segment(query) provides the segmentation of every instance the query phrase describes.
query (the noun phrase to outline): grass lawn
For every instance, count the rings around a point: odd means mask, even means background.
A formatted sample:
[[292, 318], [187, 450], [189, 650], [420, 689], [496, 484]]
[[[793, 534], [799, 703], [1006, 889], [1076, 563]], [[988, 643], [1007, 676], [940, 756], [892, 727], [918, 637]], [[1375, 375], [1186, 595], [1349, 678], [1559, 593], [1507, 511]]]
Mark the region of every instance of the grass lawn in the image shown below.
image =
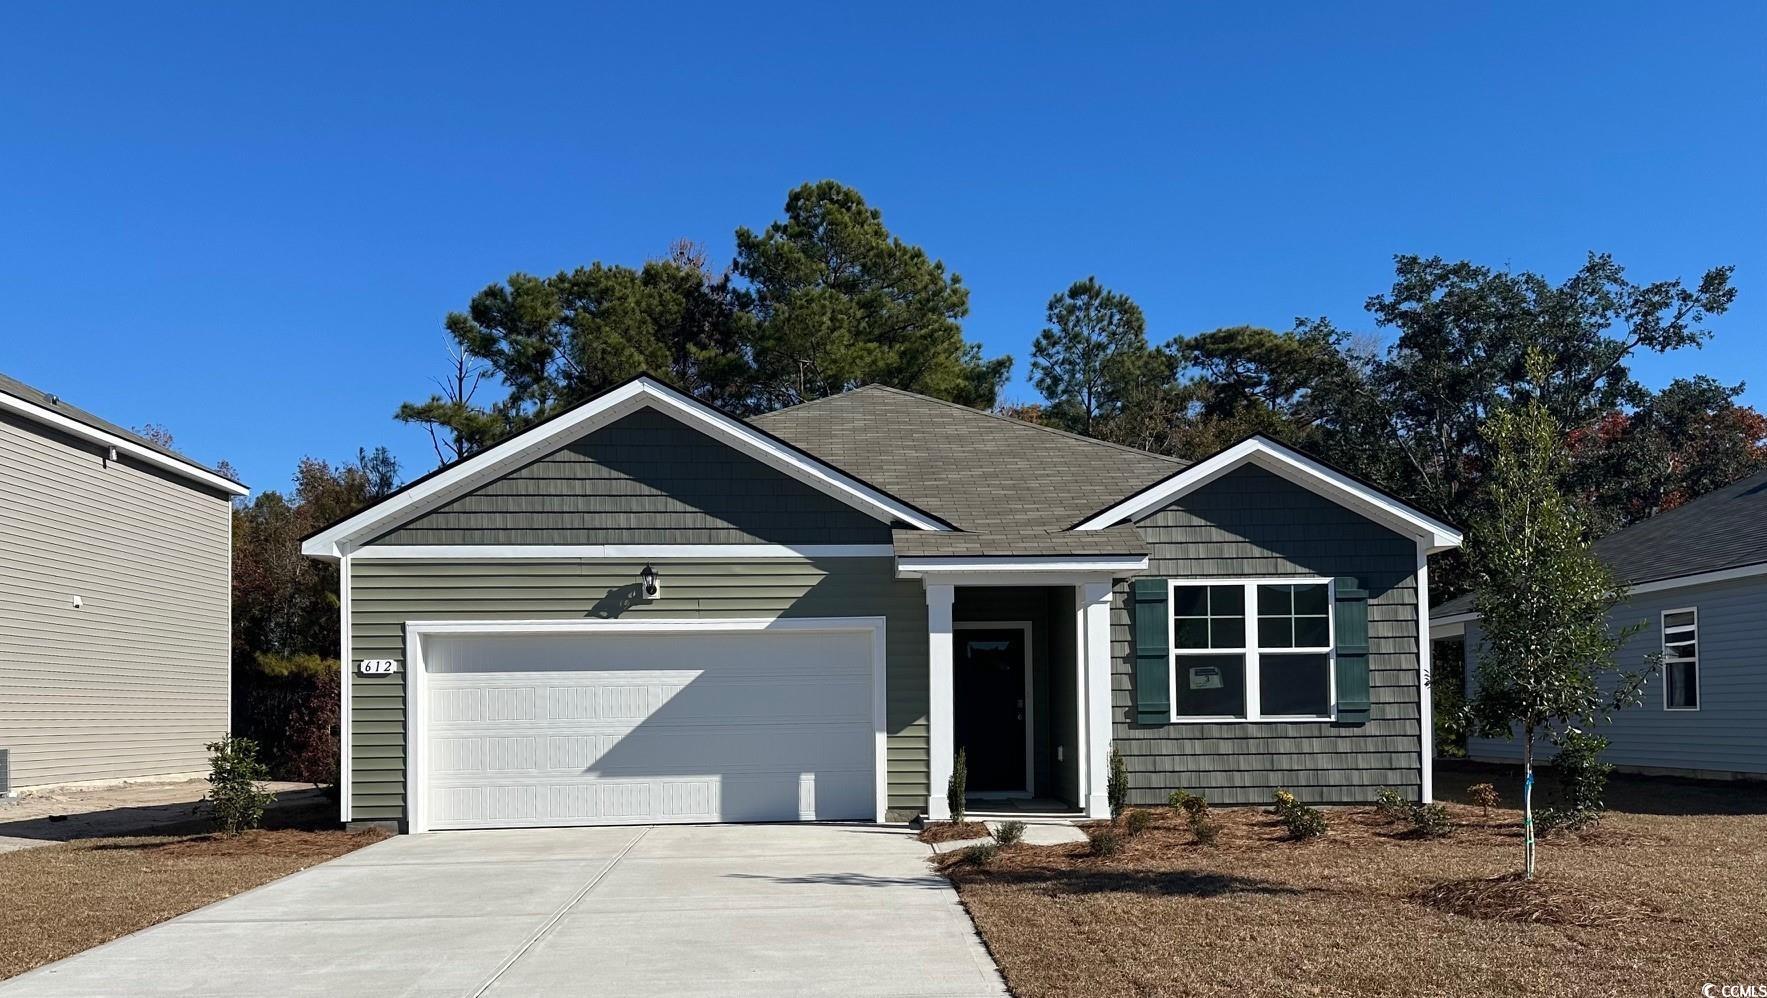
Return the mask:
[[8, 978], [351, 851], [384, 837], [384, 832], [348, 833], [337, 827], [333, 806], [324, 806], [331, 820], [317, 814], [274, 814], [273, 827], [229, 839], [198, 832], [137, 837], [83, 839], [0, 854], [0, 979]]
[[[1111, 858], [1092, 857], [1087, 845], [1006, 847], [986, 869], [949, 856], [943, 863], [1016, 995], [1395, 995], [1698, 995], [1704, 982], [1761, 983], [1767, 975], [1767, 803], [1759, 786], [1675, 787], [1615, 777], [1609, 800], [1631, 800], [1634, 811], [1609, 814], [1594, 831], [1543, 841], [1538, 888], [1518, 907], [1488, 904], [1475, 917], [1443, 909], [1425, 897], [1432, 888], [1511, 873], [1521, 864], [1519, 813], [1450, 805], [1457, 828], [1447, 839], [1420, 840], [1368, 809], [1329, 810], [1330, 833], [1319, 841], [1293, 843], [1265, 808], [1217, 809], [1224, 830], [1213, 849], [1195, 845], [1181, 815], [1159, 808], [1153, 825]], [[1448, 775], [1437, 796], [1451, 799], [1478, 775]], [[1512, 802], [1515, 784], [1494, 781]]]

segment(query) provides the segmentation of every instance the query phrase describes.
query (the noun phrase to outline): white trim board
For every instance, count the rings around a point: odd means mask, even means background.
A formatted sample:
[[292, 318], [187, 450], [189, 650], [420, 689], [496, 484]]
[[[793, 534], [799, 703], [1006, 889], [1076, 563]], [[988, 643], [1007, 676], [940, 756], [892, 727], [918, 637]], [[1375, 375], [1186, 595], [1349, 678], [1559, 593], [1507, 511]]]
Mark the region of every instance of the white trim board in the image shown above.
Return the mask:
[[874, 790], [875, 821], [884, 824], [888, 808], [886, 618], [880, 617], [772, 618], [678, 618], [635, 620], [568, 619], [564, 620], [480, 620], [458, 621], [412, 620], [405, 621], [405, 790], [407, 830], [414, 833], [428, 831], [428, 817], [422, 788], [427, 766], [427, 670], [424, 664], [424, 637], [448, 635], [544, 634], [591, 635], [602, 633], [750, 633], [760, 631], [834, 632], [847, 631], [868, 632], [871, 637]]
[[248, 495], [249, 489], [193, 463], [175, 458], [122, 437], [91, 426], [54, 410], [0, 391], [0, 408], [14, 412], [26, 418], [78, 438], [106, 447], [177, 475], [235, 496]]
[[791, 559], [892, 557], [895, 549], [889, 544], [864, 545], [684, 544], [653, 544], [649, 545], [370, 545], [354, 549], [348, 557], [360, 560], [521, 560], [554, 559], [630, 560], [637, 561], [708, 559]]
[[[903, 556], [897, 558], [897, 577], [902, 578], [927, 578], [952, 576], [1033, 575], [1045, 574], [1066, 575], [1121, 575], [1138, 573], [1148, 568], [1148, 556]], [[1018, 584], [1019, 580], [1001, 580], [999, 584]]]
[[[1625, 599], [1636, 596], [1752, 578], [1767, 575], [1767, 562], [1637, 583], [1626, 587]], [[1478, 611], [1465, 611], [1458, 613], [1431, 618], [1432, 628], [1441, 628], [1445, 625], [1472, 623], [1481, 619]]]
[[1454, 548], [1462, 543], [1462, 534], [1458, 530], [1297, 451], [1264, 437], [1252, 437], [1197, 463], [1077, 524], [1075, 530], [1096, 530], [1152, 514], [1170, 503], [1242, 466], [1252, 463], [1405, 535], [1425, 539], [1429, 554]]
[[538, 426], [415, 483], [402, 492], [308, 538], [302, 545], [302, 554], [334, 560], [372, 536], [561, 447], [568, 442], [645, 407], [655, 409], [885, 523], [900, 521], [927, 531], [950, 531], [953, 527], [741, 421], [643, 375]]

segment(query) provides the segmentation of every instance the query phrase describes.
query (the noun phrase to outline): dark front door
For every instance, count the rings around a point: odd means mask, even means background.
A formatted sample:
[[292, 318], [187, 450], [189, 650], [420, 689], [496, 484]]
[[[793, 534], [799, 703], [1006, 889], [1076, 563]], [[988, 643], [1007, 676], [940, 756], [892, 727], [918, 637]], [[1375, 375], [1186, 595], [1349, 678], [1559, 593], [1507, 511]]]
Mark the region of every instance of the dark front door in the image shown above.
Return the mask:
[[1023, 629], [975, 629], [961, 628], [954, 630], [954, 732], [956, 746], [965, 750], [968, 774], [967, 789], [972, 793], [1028, 791], [1026, 776], [1026, 649]]

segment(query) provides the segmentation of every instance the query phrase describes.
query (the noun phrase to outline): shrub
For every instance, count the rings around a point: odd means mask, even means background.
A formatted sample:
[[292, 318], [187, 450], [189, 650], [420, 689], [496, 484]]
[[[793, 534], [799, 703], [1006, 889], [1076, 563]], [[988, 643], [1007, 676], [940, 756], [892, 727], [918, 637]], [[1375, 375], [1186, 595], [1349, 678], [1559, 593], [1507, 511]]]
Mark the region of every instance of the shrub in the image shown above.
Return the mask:
[[1027, 825], [1022, 821], [1013, 820], [1000, 823], [994, 831], [994, 836], [1001, 846], [1015, 845], [1022, 840]]
[[1282, 820], [1291, 838], [1298, 840], [1305, 840], [1323, 836], [1328, 829], [1326, 818], [1319, 809], [1295, 802], [1284, 811]]
[[1436, 838], [1445, 837], [1452, 833], [1453, 826], [1445, 805], [1438, 803], [1420, 803], [1411, 804], [1408, 808], [1408, 817], [1415, 831], [1425, 837]]
[[1184, 812], [1188, 815], [1194, 815], [1207, 812], [1209, 807], [1205, 796], [1198, 794], [1191, 794], [1181, 790], [1173, 792], [1169, 799], [1171, 806]]
[[960, 824], [964, 822], [966, 815], [967, 764], [965, 749], [959, 748], [954, 758], [953, 765], [947, 788], [947, 801], [952, 822]]
[[1204, 846], [1214, 846], [1217, 840], [1220, 830], [1220, 823], [1211, 818], [1206, 810], [1188, 812], [1188, 823], [1194, 839], [1197, 844]]
[[1375, 808], [1380, 815], [1390, 820], [1410, 819], [1412, 803], [1404, 798], [1396, 789], [1383, 787], [1379, 790], [1375, 799]]
[[1592, 826], [1599, 820], [1600, 812], [1586, 811], [1569, 808], [1544, 807], [1536, 811], [1534, 818], [1536, 829], [1542, 835], [1579, 832]]
[[984, 842], [967, 847], [961, 854], [963, 861], [976, 866], [983, 867], [988, 866], [997, 858], [1000, 846], [993, 842]]
[[206, 746], [210, 754], [211, 770], [209, 791], [197, 807], [199, 813], [209, 816], [221, 832], [232, 836], [260, 827], [266, 810], [274, 797], [261, 783], [269, 777], [268, 770], [258, 758], [258, 748], [251, 739], [232, 736]]
[[1147, 829], [1152, 824], [1153, 818], [1152, 812], [1141, 809], [1137, 809], [1126, 812], [1123, 817], [1123, 823], [1125, 827], [1125, 832], [1130, 836], [1138, 835]]
[[1296, 807], [1300, 806], [1296, 797], [1290, 792], [1284, 789], [1277, 789], [1274, 794], [1274, 810], [1280, 816], [1285, 816]]
[[1485, 816], [1489, 817], [1492, 809], [1500, 805], [1500, 798], [1494, 785], [1490, 783], [1479, 783], [1468, 788], [1468, 798], [1473, 805], [1482, 807]]
[[1601, 761], [1601, 756], [1610, 743], [1605, 737], [1575, 729], [1571, 729], [1552, 737], [1557, 750], [1551, 766], [1560, 792], [1561, 805], [1570, 810], [1597, 817], [1604, 808], [1605, 785], [1613, 767]]
[[1113, 826], [1105, 826], [1088, 831], [1092, 855], [1098, 857], [1107, 857], [1119, 853], [1126, 841], [1125, 835]]
[[1107, 783], [1107, 798], [1112, 819], [1119, 817], [1127, 803], [1128, 781], [1126, 762], [1116, 749], [1112, 747], [1109, 757], [1109, 771]]

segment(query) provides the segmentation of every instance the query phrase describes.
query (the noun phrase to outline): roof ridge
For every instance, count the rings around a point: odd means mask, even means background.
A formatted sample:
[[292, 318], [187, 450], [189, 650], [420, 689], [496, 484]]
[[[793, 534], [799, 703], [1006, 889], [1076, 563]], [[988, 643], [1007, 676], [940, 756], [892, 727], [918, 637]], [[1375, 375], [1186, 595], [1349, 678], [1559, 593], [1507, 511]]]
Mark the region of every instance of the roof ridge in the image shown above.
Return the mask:
[[[840, 394], [847, 395], [868, 390], [887, 392], [942, 405], [985, 416], [1011, 425], [1029, 428], [1080, 442], [1151, 458], [1187, 468], [1192, 462], [1139, 448], [1103, 440], [982, 409], [895, 387], [874, 383], [870, 383]], [[841, 396], [829, 396], [825, 398], [837, 398]]]

